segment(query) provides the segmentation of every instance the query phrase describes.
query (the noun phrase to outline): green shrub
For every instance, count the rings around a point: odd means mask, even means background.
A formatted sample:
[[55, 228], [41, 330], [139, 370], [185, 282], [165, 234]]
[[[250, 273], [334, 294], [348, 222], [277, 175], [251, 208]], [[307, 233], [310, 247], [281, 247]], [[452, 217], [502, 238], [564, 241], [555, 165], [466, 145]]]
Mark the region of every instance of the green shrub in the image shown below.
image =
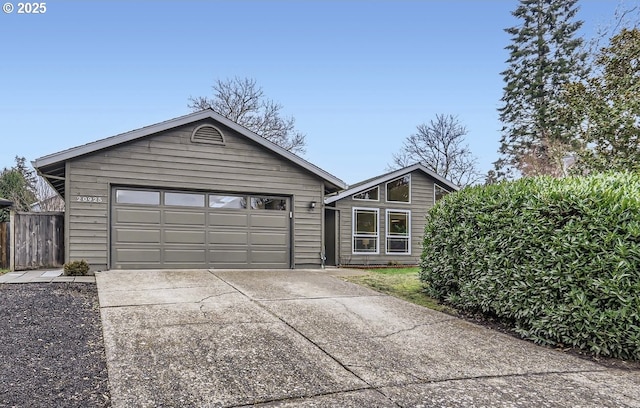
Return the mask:
[[90, 269], [89, 264], [84, 260], [75, 260], [77, 261], [72, 261], [64, 264], [63, 269], [64, 267], [64, 274], [70, 276], [82, 276], [87, 275]]
[[595, 354], [640, 361], [640, 175], [628, 173], [610, 173], [600, 175], [562, 179], [530, 178], [483, 187], [471, 187], [445, 197], [429, 212], [425, 233], [420, 276], [430, 296], [466, 311], [494, 316], [512, 325], [521, 336], [541, 344], [570, 346], [587, 350]]

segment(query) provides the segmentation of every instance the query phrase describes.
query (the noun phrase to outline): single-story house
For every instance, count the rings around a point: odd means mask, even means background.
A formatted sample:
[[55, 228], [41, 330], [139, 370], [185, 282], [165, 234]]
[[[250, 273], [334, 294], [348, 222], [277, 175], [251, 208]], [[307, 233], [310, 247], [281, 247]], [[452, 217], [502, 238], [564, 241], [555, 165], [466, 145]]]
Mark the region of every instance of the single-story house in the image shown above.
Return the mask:
[[296, 268], [321, 266], [324, 236], [322, 203], [326, 195], [347, 188], [343, 181], [241, 126], [208, 109], [35, 159], [33, 166], [65, 200], [65, 261], [86, 259], [93, 270], [168, 268]]
[[[438, 186], [450, 192], [456, 187], [418, 164], [359, 184], [351, 188], [338, 178], [211, 110], [207, 109], [36, 159], [32, 164], [65, 201], [65, 261], [86, 259], [92, 270], [186, 268], [302, 268], [344, 263], [379, 263], [394, 259], [402, 263], [417, 263], [423, 224], [419, 219], [433, 203]], [[398, 237], [385, 226], [388, 221], [392, 226], [405, 221], [413, 236], [408, 239]], [[359, 198], [372, 195], [377, 186], [378, 200]], [[403, 201], [400, 195], [409, 194], [409, 201]], [[375, 226], [364, 226], [367, 222], [372, 223], [375, 214]], [[352, 217], [357, 224], [352, 233]], [[399, 251], [403, 244], [409, 251]]]
[[457, 186], [436, 174], [421, 164], [415, 164], [356, 184], [344, 191], [325, 197], [325, 217], [326, 221], [325, 242], [327, 263], [335, 265], [414, 265], [418, 263], [422, 250], [422, 238], [424, 233], [426, 212], [445, 194], [459, 190]]

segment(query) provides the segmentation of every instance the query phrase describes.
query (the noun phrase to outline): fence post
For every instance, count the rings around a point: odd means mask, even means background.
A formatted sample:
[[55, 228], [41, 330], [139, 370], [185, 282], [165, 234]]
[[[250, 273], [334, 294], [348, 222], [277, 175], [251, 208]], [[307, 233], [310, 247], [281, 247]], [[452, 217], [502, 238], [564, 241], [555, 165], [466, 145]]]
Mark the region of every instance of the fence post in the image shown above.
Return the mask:
[[15, 229], [16, 231], [15, 224], [15, 210], [10, 208], [10, 218], [9, 247], [9, 271], [15, 271]]

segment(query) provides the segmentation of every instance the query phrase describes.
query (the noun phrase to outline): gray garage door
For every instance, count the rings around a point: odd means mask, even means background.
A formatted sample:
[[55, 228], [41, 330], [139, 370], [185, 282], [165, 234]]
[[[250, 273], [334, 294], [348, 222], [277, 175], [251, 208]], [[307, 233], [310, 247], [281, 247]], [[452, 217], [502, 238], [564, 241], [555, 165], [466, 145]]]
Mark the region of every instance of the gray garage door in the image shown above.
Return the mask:
[[286, 197], [271, 196], [142, 189], [118, 187], [112, 191], [111, 228], [111, 268], [123, 269], [212, 268], [288, 268], [290, 264], [290, 200]]

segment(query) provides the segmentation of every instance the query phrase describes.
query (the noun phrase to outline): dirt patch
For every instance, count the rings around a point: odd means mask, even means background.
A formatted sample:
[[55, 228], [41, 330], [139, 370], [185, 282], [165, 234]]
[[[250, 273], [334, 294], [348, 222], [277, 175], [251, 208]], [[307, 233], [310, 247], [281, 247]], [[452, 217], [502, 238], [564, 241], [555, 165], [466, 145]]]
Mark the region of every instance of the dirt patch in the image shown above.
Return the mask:
[[0, 407], [50, 407], [54, 406], [75, 407], [110, 407], [107, 372], [96, 285], [77, 283], [31, 283], [27, 284], [0, 284]]

